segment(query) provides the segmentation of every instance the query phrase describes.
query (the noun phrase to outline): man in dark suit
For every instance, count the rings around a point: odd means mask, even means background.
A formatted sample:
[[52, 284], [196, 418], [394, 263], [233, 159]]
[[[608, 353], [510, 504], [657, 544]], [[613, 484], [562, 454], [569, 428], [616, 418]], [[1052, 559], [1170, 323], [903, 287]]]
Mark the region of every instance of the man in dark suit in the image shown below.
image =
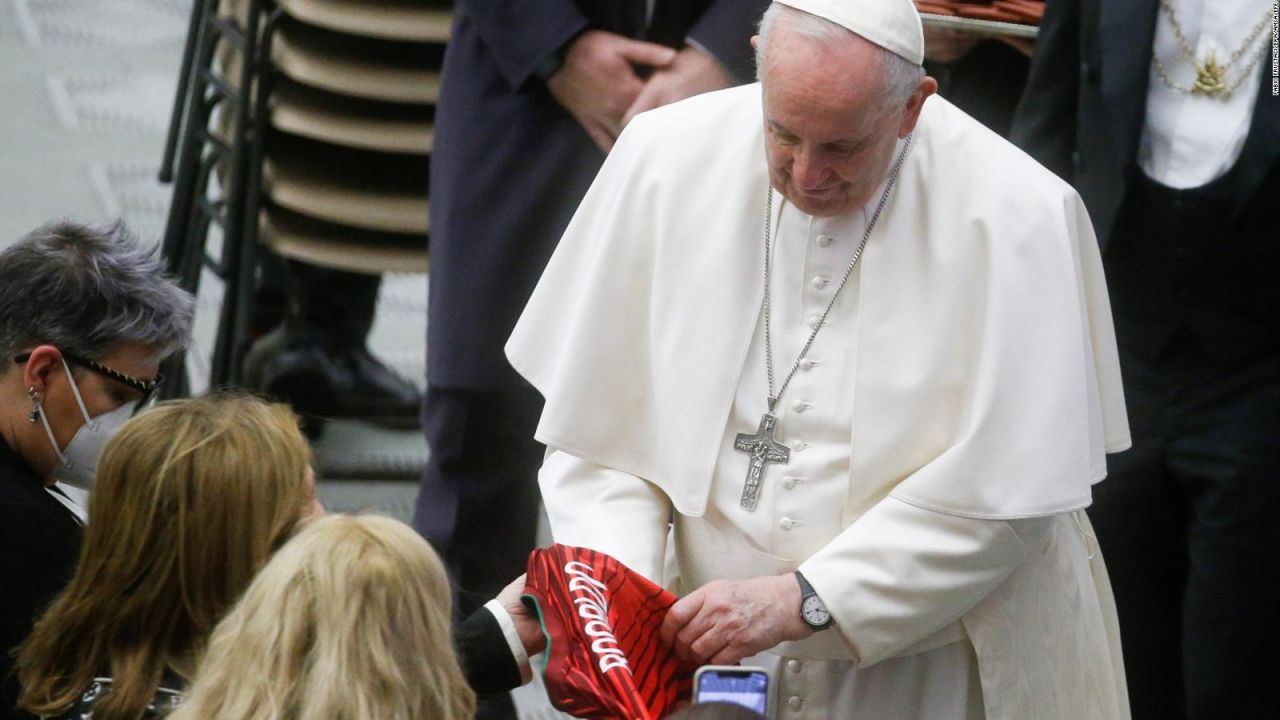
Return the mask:
[[1111, 459], [1109, 481], [1096, 487], [1092, 515], [1116, 595], [1134, 718], [1280, 718], [1280, 688], [1274, 669], [1280, 629], [1275, 597], [1280, 581], [1280, 229], [1273, 206], [1280, 194], [1280, 100], [1271, 91], [1270, 3], [1175, 0], [1049, 0], [1028, 87], [1014, 122], [1013, 140], [1076, 187], [1085, 200], [1104, 251], [1134, 442], [1132, 449]]
[[625, 121], [638, 111], [752, 78], [750, 35], [767, 2], [751, 0], [458, 0], [444, 65], [431, 170], [431, 258], [427, 342], [428, 389], [421, 418], [431, 452], [413, 524], [440, 550], [462, 591], [458, 605], [464, 616], [520, 572], [534, 543], [539, 499], [535, 476], [544, 450], [532, 438], [542, 399], [508, 366], [502, 348], [564, 229]]

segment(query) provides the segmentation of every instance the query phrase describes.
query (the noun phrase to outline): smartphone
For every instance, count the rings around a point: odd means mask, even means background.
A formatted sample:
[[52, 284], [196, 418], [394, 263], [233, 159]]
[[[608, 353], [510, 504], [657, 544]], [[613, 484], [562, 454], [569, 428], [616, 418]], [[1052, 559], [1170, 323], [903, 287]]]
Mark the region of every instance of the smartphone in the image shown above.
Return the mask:
[[699, 668], [696, 672], [694, 680], [694, 703], [716, 702], [728, 702], [743, 706], [763, 715], [768, 712], [770, 685], [770, 678], [766, 670], [760, 667], [707, 665]]

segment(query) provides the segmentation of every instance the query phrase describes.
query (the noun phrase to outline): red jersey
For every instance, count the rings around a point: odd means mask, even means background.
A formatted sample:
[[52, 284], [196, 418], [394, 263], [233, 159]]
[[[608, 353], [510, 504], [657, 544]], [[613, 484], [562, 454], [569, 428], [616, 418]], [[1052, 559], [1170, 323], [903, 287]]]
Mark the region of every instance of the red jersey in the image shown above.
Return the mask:
[[683, 664], [659, 638], [658, 631], [675, 596], [607, 555], [590, 550], [559, 545], [534, 551], [529, 560], [525, 597], [534, 600], [548, 639], [544, 677], [550, 699], [556, 708], [575, 717], [602, 720], [658, 720], [678, 701], [690, 698], [694, 666]]

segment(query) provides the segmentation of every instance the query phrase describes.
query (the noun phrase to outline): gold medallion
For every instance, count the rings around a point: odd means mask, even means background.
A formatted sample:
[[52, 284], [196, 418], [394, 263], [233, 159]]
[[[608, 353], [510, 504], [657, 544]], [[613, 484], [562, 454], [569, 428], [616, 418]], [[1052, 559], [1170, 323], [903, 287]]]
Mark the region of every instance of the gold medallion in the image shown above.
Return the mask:
[[1192, 93], [1215, 97], [1229, 94], [1225, 78], [1225, 68], [1217, 62], [1214, 54], [1210, 52], [1203, 64], [1196, 64], [1196, 79], [1192, 89]]

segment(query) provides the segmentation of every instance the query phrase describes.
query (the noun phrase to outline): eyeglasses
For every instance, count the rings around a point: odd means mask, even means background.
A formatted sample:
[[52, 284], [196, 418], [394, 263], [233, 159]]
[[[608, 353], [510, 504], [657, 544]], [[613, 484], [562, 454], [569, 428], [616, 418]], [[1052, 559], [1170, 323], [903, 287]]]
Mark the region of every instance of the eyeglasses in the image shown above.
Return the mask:
[[[148, 406], [158, 389], [164, 378], [163, 374], [157, 374], [154, 380], [145, 381], [111, 368], [95, 361], [70, 353], [63, 351], [62, 356], [70, 363], [100, 374], [142, 393], [142, 397], [137, 404], [135, 412]], [[24, 364], [30, 360], [31, 352], [26, 352], [14, 357], [15, 364]]]

